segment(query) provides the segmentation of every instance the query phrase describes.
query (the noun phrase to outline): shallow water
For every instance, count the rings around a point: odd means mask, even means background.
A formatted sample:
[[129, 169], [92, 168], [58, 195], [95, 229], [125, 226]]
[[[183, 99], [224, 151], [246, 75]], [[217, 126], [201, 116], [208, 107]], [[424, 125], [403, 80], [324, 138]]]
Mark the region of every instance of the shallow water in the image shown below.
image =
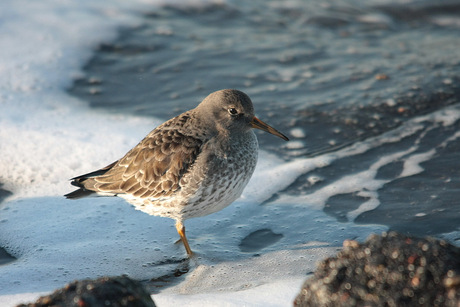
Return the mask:
[[[2, 110], [0, 124], [2, 165], [0, 198], [7, 197], [0, 205], [0, 245], [18, 259], [0, 266], [0, 297], [16, 306], [19, 297], [36, 297], [39, 292], [51, 291], [74, 279], [125, 274], [146, 282], [163, 305], [178, 305], [181, 299], [192, 305], [202, 306], [205, 298], [211, 307], [221, 302], [259, 306], [283, 296], [278, 305], [289, 305], [307, 274], [313, 271], [316, 261], [335, 253], [345, 239], [363, 240], [371, 233], [379, 233], [389, 228], [415, 235], [437, 235], [459, 245], [459, 185], [458, 158], [460, 110], [458, 81], [459, 59], [459, 5], [454, 2], [378, 1], [345, 1], [311, 2], [297, 1], [258, 1], [248, 2], [193, 1], [197, 6], [149, 7], [143, 18], [122, 16], [128, 7], [123, 1], [80, 3], [46, 2], [26, 11], [12, 2], [3, 15], [6, 29], [16, 29], [0, 37], [6, 41], [0, 62], [6, 73], [0, 79]], [[68, 201], [61, 196], [73, 189], [66, 179], [111, 163], [144, 136], [156, 124], [194, 106], [211, 91], [230, 87], [242, 89], [253, 98], [258, 116], [290, 136], [290, 143], [259, 132], [261, 150], [257, 170], [240, 200], [220, 212], [186, 222], [189, 241], [198, 258], [189, 264], [179, 243], [173, 220], [140, 213], [117, 197]], [[138, 26], [121, 28], [118, 39], [99, 46], [81, 74], [82, 60], [88, 58], [91, 42], [110, 41], [114, 36], [110, 29], [121, 23]], [[81, 76], [68, 90], [79, 99], [62, 92], [72, 76]], [[44, 49], [36, 53], [38, 44]]]
[[[435, 235], [457, 230], [460, 218], [458, 157], [459, 101], [460, 42], [458, 35], [460, 24], [460, 4], [443, 0], [434, 4], [430, 1], [405, 2], [373, 1], [366, 3], [351, 1], [332, 1], [317, 3], [301, 1], [254, 1], [250, 3], [234, 1], [229, 4], [212, 4], [205, 7], [166, 7], [145, 15], [144, 23], [138, 27], [123, 29], [115, 42], [101, 46], [85, 68], [85, 76], [76, 81], [70, 92], [88, 101], [93, 107], [113, 112], [149, 115], [166, 119], [193, 107], [210, 92], [223, 88], [239, 88], [251, 96], [258, 116], [280, 130], [289, 133], [292, 141], [286, 144], [268, 135], [259, 134], [261, 148], [273, 152], [286, 161], [307, 158], [323, 158], [332, 161], [302, 174], [290, 185], [275, 195], [266, 205], [283, 205], [295, 196], [307, 206], [317, 205], [340, 223], [378, 224], [387, 225], [391, 229], [415, 235]], [[321, 194], [327, 194], [323, 200], [317, 200]]]

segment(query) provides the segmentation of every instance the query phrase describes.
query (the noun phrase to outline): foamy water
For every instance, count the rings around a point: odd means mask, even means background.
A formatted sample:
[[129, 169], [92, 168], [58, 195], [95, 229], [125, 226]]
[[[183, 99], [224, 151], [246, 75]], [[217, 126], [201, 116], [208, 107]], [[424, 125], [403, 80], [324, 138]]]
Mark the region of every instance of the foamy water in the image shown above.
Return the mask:
[[[8, 10], [1, 11], [4, 28], [15, 30], [2, 37], [2, 53], [0, 66], [4, 72], [0, 81], [2, 92], [0, 126], [1, 150], [0, 183], [14, 194], [1, 206], [0, 225], [0, 245], [17, 258], [15, 262], [0, 267], [0, 302], [3, 307], [36, 299], [40, 294], [51, 291], [75, 279], [124, 274], [143, 280], [164, 275], [171, 270], [171, 265], [159, 265], [163, 260], [183, 256], [182, 247], [171, 243], [177, 239], [172, 220], [151, 217], [136, 211], [118, 199], [90, 199], [72, 202], [60, 196], [71, 190], [68, 180], [71, 176], [96, 168], [118, 158], [161, 121], [148, 118], [117, 115], [107, 115], [88, 109], [85, 103], [67, 95], [65, 90], [77, 75], [96, 44], [115, 38], [117, 25], [137, 23], [136, 12], [126, 10], [121, 2], [108, 7], [103, 3], [64, 4], [51, 2], [37, 4], [27, 11], [21, 9], [22, 3], [10, 1]], [[211, 305], [224, 301], [234, 305], [240, 305], [243, 292], [247, 303], [257, 305], [270, 299], [275, 304], [284, 304], [292, 300], [297, 290], [292, 284], [300, 286], [305, 272], [313, 270], [315, 261], [330, 253], [329, 248], [314, 248], [288, 252], [274, 251], [254, 260], [243, 256], [236, 258], [224, 254], [233, 249], [238, 249], [237, 244], [247, 229], [241, 230], [230, 217], [247, 215], [245, 207], [257, 217], [257, 203], [270, 197], [284, 179], [288, 182], [294, 179], [283, 174], [282, 169], [270, 170], [279, 160], [263, 153], [255, 179], [249, 186], [243, 201], [226, 211], [190, 224], [190, 239], [196, 250], [207, 255], [197, 260], [196, 268], [183, 283], [155, 296], [156, 303], [167, 305], [179, 303], [185, 298], [178, 293], [195, 293], [186, 300], [192, 305], [207, 302]], [[266, 290], [285, 287], [284, 293], [267, 297]], [[308, 267], [298, 270], [299, 260], [310, 257]], [[271, 265], [275, 262], [280, 265], [274, 279]], [[233, 234], [226, 237], [229, 232], [225, 224], [232, 225]], [[145, 8], [148, 4], [138, 3], [136, 9]], [[212, 240], [205, 237], [213, 233]], [[230, 275], [235, 278], [223, 278]]]
[[[116, 39], [117, 27], [140, 24], [142, 12], [155, 10], [161, 1], [110, 2], [94, 1], [36, 3], [24, 11], [22, 1], [10, 1], [0, 13], [3, 30], [0, 54], [0, 157], [0, 185], [13, 194], [0, 205], [0, 245], [18, 259], [0, 267], [0, 305], [9, 306], [33, 300], [76, 279], [126, 274], [135, 279], [145, 281], [172, 273], [185, 257], [183, 246], [173, 243], [178, 239], [173, 220], [148, 216], [117, 198], [90, 198], [72, 201], [61, 196], [72, 190], [68, 178], [105, 166], [119, 158], [156, 126], [166, 119], [119, 114], [109, 114], [89, 108], [86, 102], [69, 95], [66, 91], [76, 77], [83, 75], [82, 68], [98, 44]], [[460, 118], [460, 108], [452, 106], [407, 121], [398, 127], [380, 135], [351, 144], [333, 152], [285, 161], [274, 154], [261, 151], [256, 171], [241, 198], [228, 208], [209, 216], [186, 221], [190, 244], [198, 256], [189, 263], [190, 271], [168, 288], [156, 291], [153, 298], [160, 307], [186, 303], [190, 306], [216, 305], [241, 306], [273, 306], [290, 305], [308, 273], [314, 270], [317, 261], [336, 252], [344, 239], [364, 239], [371, 233], [387, 230], [387, 226], [353, 223], [360, 215], [378, 208], [381, 202], [379, 192], [386, 184], [423, 173], [425, 169], [423, 163], [431, 160], [439, 150], [457, 141], [460, 134], [454, 131], [447, 132], [433, 147], [425, 146], [426, 135], [442, 127], [448, 131]], [[360, 205], [344, 213], [347, 222], [341, 222], [324, 211], [332, 197], [350, 194], [363, 199]], [[323, 171], [352, 157], [359, 159], [380, 149], [382, 153], [360, 169], [328, 178]], [[251, 252], [244, 251], [239, 247], [243, 239], [258, 231], [269, 229], [279, 239]], [[291, 151], [302, 147], [310, 132], [297, 127], [288, 131], [294, 139], [285, 146]], [[402, 165], [400, 173], [389, 177], [381, 176], [382, 170], [396, 162]], [[173, 5], [201, 7], [208, 5], [211, 1], [188, 1]], [[288, 188], [304, 181], [310, 189], [292, 194]], [[414, 218], [423, 218], [431, 213], [421, 208]], [[457, 230], [442, 235], [453, 240], [458, 236]], [[405, 140], [411, 140], [396, 149], [384, 150]], [[289, 81], [289, 72], [282, 72], [285, 82]]]

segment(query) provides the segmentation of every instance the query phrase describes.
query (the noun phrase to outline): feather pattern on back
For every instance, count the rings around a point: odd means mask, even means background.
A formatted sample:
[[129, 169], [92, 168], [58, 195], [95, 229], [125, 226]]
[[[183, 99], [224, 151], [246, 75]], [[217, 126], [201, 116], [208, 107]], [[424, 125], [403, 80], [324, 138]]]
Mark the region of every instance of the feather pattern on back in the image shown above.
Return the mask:
[[88, 191], [92, 191], [106, 195], [129, 194], [135, 197], [148, 198], [158, 198], [172, 195], [181, 188], [180, 180], [193, 164], [201, 151], [203, 141], [195, 136], [189, 136], [182, 133], [175, 123], [180, 122], [180, 128], [190, 118], [186, 113], [168, 121], [151, 132], [135, 147], [127, 153], [124, 157], [108, 166], [97, 171], [73, 178], [72, 184], [81, 188], [65, 196], [69, 198], [76, 198], [88, 195]]

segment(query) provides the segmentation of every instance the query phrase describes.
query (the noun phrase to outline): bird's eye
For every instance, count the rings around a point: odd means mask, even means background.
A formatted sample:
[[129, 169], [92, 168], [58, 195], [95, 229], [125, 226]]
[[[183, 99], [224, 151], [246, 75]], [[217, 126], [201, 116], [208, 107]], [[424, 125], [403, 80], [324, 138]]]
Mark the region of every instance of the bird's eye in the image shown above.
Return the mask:
[[229, 108], [228, 110], [229, 114], [233, 116], [238, 115], [238, 113], [237, 109], [233, 108]]

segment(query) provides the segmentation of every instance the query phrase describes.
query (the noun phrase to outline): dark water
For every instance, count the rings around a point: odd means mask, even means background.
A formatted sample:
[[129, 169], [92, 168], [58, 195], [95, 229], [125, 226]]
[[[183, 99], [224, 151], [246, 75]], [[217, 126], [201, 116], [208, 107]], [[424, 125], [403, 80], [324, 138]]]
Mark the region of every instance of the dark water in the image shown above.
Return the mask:
[[[0, 246], [0, 265], [6, 264], [11, 262], [15, 260], [17, 258], [15, 258], [6, 252], [6, 250]], [[9, 191], [4, 189], [2, 189], [3, 184], [1, 182], [0, 185], [0, 204], [9, 196], [13, 194]], [[3, 220], [0, 220], [0, 224], [2, 221]]]
[[[407, 154], [399, 156], [378, 168], [375, 178], [386, 182], [378, 191], [379, 206], [356, 216], [355, 223], [388, 225], [392, 229], [415, 235], [435, 235], [458, 230], [460, 218], [460, 181], [459, 156], [460, 142], [456, 135], [460, 127], [460, 121], [456, 118], [448, 125], [439, 120], [439, 112], [445, 109], [446, 116], [456, 113], [460, 107], [460, 3], [449, 1], [382, 2], [334, 1], [256, 1], [240, 1], [203, 7], [165, 7], [146, 14], [143, 24], [135, 28], [121, 29], [118, 41], [101, 45], [85, 69], [85, 77], [76, 81], [69, 92], [87, 101], [94, 107], [114, 112], [151, 116], [167, 119], [193, 107], [210, 92], [224, 88], [235, 88], [245, 91], [252, 99], [259, 117], [292, 137], [296, 142], [294, 146], [264, 135], [258, 135], [262, 149], [276, 153], [285, 160], [319, 156], [334, 153], [355, 144], [370, 144], [370, 149], [364, 152], [340, 157], [330, 165], [300, 176], [292, 185], [275, 195], [274, 199], [287, 195], [309, 195], [343, 177], [367, 170], [381, 158], [407, 150]], [[348, 214], [368, 200], [361, 192], [346, 192], [331, 196], [322, 210], [342, 223], [351, 222]], [[432, 150], [432, 156], [419, 164], [424, 170], [410, 176], [402, 176], [407, 161]], [[323, 180], [313, 186], [309, 180], [313, 174]], [[294, 133], [299, 127], [304, 133]]]
[[17, 259], [15, 258], [8, 253], [2, 248], [0, 246], [0, 266], [6, 264], [7, 264]]

